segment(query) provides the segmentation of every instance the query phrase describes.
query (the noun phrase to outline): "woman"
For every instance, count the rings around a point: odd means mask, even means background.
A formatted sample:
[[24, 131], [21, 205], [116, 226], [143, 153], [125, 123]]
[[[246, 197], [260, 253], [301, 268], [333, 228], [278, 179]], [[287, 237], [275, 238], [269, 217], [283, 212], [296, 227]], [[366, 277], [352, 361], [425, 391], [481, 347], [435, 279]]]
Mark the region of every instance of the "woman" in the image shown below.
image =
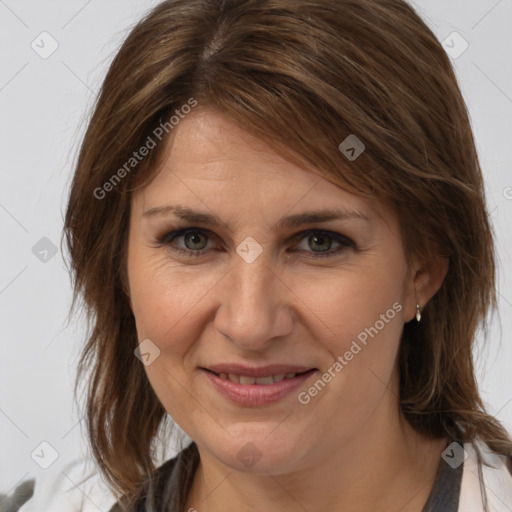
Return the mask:
[[[82, 296], [93, 326], [80, 365], [80, 376], [87, 379], [87, 425], [93, 457], [116, 497], [112, 510], [191, 510], [428, 511], [509, 510], [512, 505], [512, 439], [498, 421], [485, 412], [473, 372], [472, 351], [476, 331], [496, 304], [494, 251], [480, 167], [465, 105], [450, 62], [434, 35], [403, 0], [166, 0], [134, 28], [111, 64], [81, 148], [66, 214], [65, 229], [75, 280], [75, 300]], [[170, 416], [193, 441], [176, 456], [155, 470], [155, 451], [166, 442]]]

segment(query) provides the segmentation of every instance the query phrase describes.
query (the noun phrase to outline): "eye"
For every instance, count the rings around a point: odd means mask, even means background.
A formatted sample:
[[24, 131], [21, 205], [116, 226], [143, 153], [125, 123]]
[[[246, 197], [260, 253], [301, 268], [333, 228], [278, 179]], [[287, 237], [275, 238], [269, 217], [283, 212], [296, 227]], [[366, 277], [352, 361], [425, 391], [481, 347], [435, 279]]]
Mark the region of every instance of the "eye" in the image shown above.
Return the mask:
[[203, 233], [199, 232], [189, 232], [183, 235], [182, 234], [186, 248], [193, 251], [198, 250], [203, 250], [207, 245], [208, 239]]
[[[301, 242], [293, 247], [298, 248], [299, 246], [299, 252], [311, 253], [313, 258], [333, 256], [337, 255], [348, 248], [356, 249], [354, 242], [345, 236], [338, 233], [322, 230], [310, 230], [299, 233], [292, 238]], [[163, 246], [181, 255], [198, 257], [203, 255], [209, 251], [207, 243], [213, 239], [208, 235], [209, 231], [199, 228], [186, 228], [168, 231], [162, 236], [158, 238], [158, 242], [159, 246]], [[306, 246], [314, 250], [300, 248], [303, 244], [302, 240], [306, 242]], [[338, 244], [337, 248], [331, 250], [333, 243]], [[181, 238], [183, 242], [178, 242]], [[297, 252], [295, 249], [291, 252]]]
[[[300, 249], [305, 251], [314, 253], [314, 257], [324, 257], [336, 255], [348, 248], [356, 249], [354, 242], [345, 236], [338, 233], [321, 230], [311, 230], [304, 233], [297, 234], [297, 238], [300, 237], [301, 242], [304, 240], [306, 242], [306, 246], [312, 249], [312, 251], [308, 251], [307, 249]], [[331, 250], [333, 242], [339, 245], [335, 250]], [[296, 247], [304, 246], [304, 244], [300, 243]]]
[[[195, 256], [200, 256], [207, 252], [206, 247], [210, 239], [205, 230], [194, 228], [171, 230], [158, 239], [158, 243], [167, 247], [181, 254]], [[176, 245], [175, 240], [179, 239], [182, 238], [185, 248]]]

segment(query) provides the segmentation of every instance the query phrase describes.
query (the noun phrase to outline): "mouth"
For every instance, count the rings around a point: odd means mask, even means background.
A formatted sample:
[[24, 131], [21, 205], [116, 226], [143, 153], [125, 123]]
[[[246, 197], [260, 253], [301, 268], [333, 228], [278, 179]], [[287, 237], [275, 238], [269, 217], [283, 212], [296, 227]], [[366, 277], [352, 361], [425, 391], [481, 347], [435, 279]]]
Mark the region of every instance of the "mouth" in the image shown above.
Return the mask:
[[292, 372], [266, 375], [258, 377], [236, 373], [216, 372], [205, 368], [203, 369], [215, 375], [219, 378], [225, 380], [238, 384], [245, 385], [258, 385], [262, 386], [271, 385], [275, 383], [296, 378], [296, 377], [316, 370], [316, 368], [302, 372]]
[[[232, 371], [216, 371], [210, 368], [199, 368], [201, 372], [206, 378], [207, 383], [224, 399], [239, 406], [250, 407], [256, 407], [268, 405], [293, 395], [303, 383], [318, 372], [317, 368], [295, 371], [275, 373], [264, 369], [252, 369], [252, 372], [231, 370]], [[260, 373], [256, 377], [254, 373]]]

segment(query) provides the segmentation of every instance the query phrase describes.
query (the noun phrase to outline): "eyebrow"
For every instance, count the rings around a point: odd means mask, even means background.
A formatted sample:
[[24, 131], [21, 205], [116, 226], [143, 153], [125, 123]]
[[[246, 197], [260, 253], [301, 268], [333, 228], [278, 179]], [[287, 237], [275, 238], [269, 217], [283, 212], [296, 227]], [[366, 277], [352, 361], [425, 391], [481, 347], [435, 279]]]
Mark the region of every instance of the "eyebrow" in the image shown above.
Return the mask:
[[[305, 212], [284, 217], [276, 223], [275, 229], [280, 229], [300, 226], [305, 224], [309, 224], [327, 222], [333, 220], [359, 219], [371, 223], [371, 219], [362, 213], [352, 209], [323, 209]], [[197, 211], [181, 205], [167, 205], [152, 208], [143, 213], [143, 218], [150, 218], [172, 214], [184, 220], [194, 223], [198, 223], [221, 227], [231, 230], [229, 226], [217, 216], [213, 214], [205, 212]]]

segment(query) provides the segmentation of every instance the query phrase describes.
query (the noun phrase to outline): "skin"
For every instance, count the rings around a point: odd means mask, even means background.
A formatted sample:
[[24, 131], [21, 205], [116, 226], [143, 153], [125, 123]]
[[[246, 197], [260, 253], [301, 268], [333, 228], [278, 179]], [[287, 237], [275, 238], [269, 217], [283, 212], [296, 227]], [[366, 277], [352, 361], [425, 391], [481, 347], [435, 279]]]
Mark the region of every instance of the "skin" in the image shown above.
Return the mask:
[[[127, 264], [130, 300], [140, 342], [148, 337], [160, 350], [160, 356], [145, 368], [150, 382], [165, 409], [198, 446], [201, 460], [186, 505], [201, 512], [250, 510], [311, 511], [421, 511], [432, 486], [447, 439], [429, 440], [417, 434], [401, 416], [397, 401], [398, 392], [397, 355], [403, 324], [415, 318], [417, 300], [423, 307], [441, 286], [447, 270], [446, 260], [416, 261], [407, 266], [397, 218], [391, 210], [350, 193], [313, 170], [299, 167], [280, 157], [261, 141], [218, 112], [197, 109], [173, 128], [164, 164], [154, 180], [132, 197]], [[241, 362], [257, 366], [274, 363], [300, 364], [321, 370], [300, 388], [306, 390], [351, 347], [358, 334], [374, 324], [396, 302], [403, 307], [306, 406], [298, 402], [296, 392], [266, 407], [240, 407], [221, 395], [197, 368], [220, 362]], [[346, 219], [276, 230], [276, 222], [284, 216], [323, 208], [349, 208], [364, 213], [370, 220]], [[170, 214], [144, 217], [144, 212], [171, 203], [218, 215], [230, 228], [183, 222]], [[331, 256], [315, 258], [325, 242], [308, 242], [308, 233], [293, 239], [293, 235], [316, 228], [342, 234], [357, 244]], [[264, 250], [254, 262], [248, 264], [235, 250], [247, 236], [253, 237]], [[173, 228], [204, 228], [206, 235], [190, 241], [183, 236], [159, 245], [158, 238]], [[248, 469], [236, 455], [250, 441], [262, 455], [259, 461]], [[183, 256], [170, 247], [207, 251], [203, 256]], [[341, 246], [333, 237], [329, 252]]]

